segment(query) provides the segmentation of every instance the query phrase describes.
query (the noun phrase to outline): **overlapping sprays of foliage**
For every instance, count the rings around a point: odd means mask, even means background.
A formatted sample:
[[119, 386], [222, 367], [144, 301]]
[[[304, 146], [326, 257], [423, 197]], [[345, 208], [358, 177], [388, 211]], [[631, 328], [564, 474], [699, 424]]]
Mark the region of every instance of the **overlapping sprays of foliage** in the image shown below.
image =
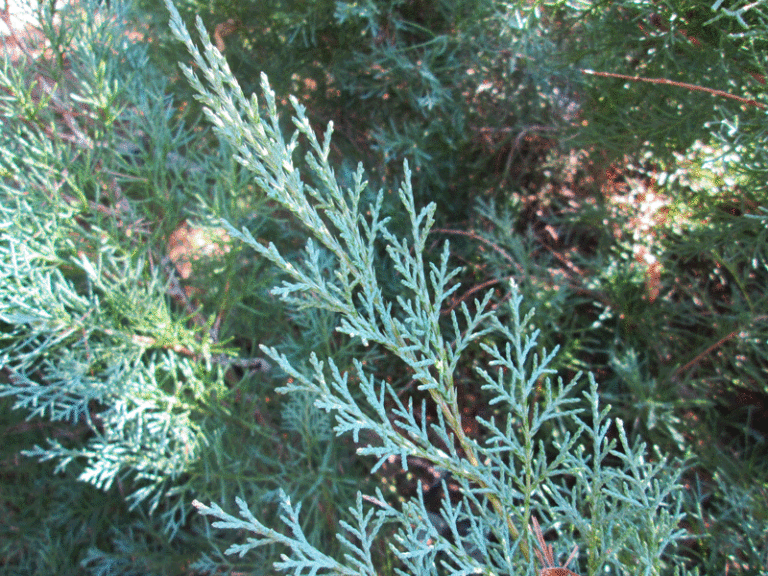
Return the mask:
[[[114, 1], [109, 7], [81, 3], [55, 14], [42, 9], [48, 40], [33, 39], [22, 59], [6, 63], [2, 72], [2, 283], [0, 300], [2, 387], [6, 420], [3, 467], [4, 565], [19, 572], [170, 573], [208, 556], [223, 569], [243, 568], [235, 561], [215, 555], [216, 535], [190, 513], [193, 497], [246, 498], [276, 512], [278, 489], [307, 501], [307, 533], [318, 541], [338, 524], [337, 502], [350, 500], [365, 477], [352, 460], [353, 448], [334, 441], [329, 419], [300, 394], [284, 401], [272, 392], [282, 378], [257, 349], [258, 342], [281, 344], [288, 355], [304, 356], [308, 346], [347, 358], [354, 350], [334, 341], [332, 316], [287, 312], [268, 291], [278, 276], [251, 253], [233, 245], [216, 219], [239, 217], [289, 250], [296, 237], [234, 161], [227, 145], [218, 146], [203, 127], [183, 123], [162, 74], [148, 62], [146, 45], [125, 33], [131, 23], [129, 5]], [[31, 462], [51, 460], [56, 468], [40, 464], [33, 483]], [[51, 503], [49, 516], [39, 505], [40, 499]], [[66, 488], [77, 480], [87, 483], [81, 488]]]
[[[56, 13], [41, 5], [45, 49], [3, 68], [2, 390], [21, 411], [7, 414], [5, 475], [18, 489], [2, 496], [11, 517], [2, 561], [19, 572], [170, 573], [263, 570], [281, 554], [288, 570], [534, 571], [529, 515], [552, 527], [558, 552], [580, 544], [577, 572], [669, 571], [680, 559], [668, 545], [687, 528], [683, 557], [704, 571], [753, 572], [765, 558], [765, 431], [758, 425], [765, 396], [766, 289], [765, 15], [759, 3], [554, 3], [537, 7], [499, 2], [339, 2], [178, 4], [184, 16], [199, 13], [230, 64], [227, 71], [209, 45], [195, 64], [203, 84], [187, 87], [176, 69], [190, 49], [172, 37], [162, 5], [82, 4]], [[223, 552], [242, 535], [209, 527], [190, 507], [191, 499], [223, 506], [203, 509], [269, 543], [240, 559]], [[689, 457], [684, 492], [676, 492], [677, 471], [638, 441]], [[206, 92], [220, 138], [211, 139], [193, 94]], [[241, 521], [226, 513], [236, 497], [258, 514]], [[580, 369], [594, 373], [560, 389], [551, 369], [570, 379]], [[46, 512], [35, 506], [42, 489], [62, 504]], [[54, 468], [16, 459], [20, 449], [56, 463]], [[337, 438], [326, 408], [354, 435]], [[287, 307], [269, 291], [287, 279], [281, 294], [293, 297]], [[298, 126], [292, 124], [288, 93], [298, 97]], [[247, 96], [257, 91], [257, 101], [241, 102], [230, 69]], [[314, 139], [333, 119], [335, 139]], [[77, 477], [100, 489], [69, 490]], [[422, 503], [415, 480], [431, 483]], [[275, 93], [258, 85], [264, 70]], [[621, 415], [626, 434], [609, 423]], [[305, 363], [311, 351], [327, 363]], [[258, 345], [273, 346], [267, 361]], [[305, 233], [317, 239], [305, 252]], [[689, 513], [679, 524], [678, 505]], [[452, 257], [441, 246], [450, 237]]]

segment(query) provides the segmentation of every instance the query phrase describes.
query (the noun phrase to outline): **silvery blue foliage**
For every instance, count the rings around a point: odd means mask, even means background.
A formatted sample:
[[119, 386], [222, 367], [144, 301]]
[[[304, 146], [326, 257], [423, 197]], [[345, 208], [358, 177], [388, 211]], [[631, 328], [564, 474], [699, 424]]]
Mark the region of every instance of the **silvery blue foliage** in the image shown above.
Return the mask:
[[[428, 424], [426, 407], [401, 398], [387, 382], [377, 380], [360, 361], [351, 374], [312, 354], [308, 368], [295, 367], [277, 348], [264, 349], [290, 377], [281, 393], [316, 395], [316, 406], [334, 414], [336, 435], [351, 433], [361, 456], [374, 456], [372, 471], [395, 458], [407, 469], [409, 456], [424, 459], [451, 476], [462, 489], [458, 503], [445, 499], [438, 519], [426, 509], [423, 499], [391, 504], [383, 493], [359, 497], [350, 511], [352, 519], [337, 536], [346, 553], [334, 559], [307, 541], [300, 526], [301, 505], [282, 497], [283, 530], [263, 525], [242, 499], [237, 501], [239, 518], [217, 504], [196, 503], [198, 510], [217, 519], [213, 526], [247, 532], [246, 541], [232, 545], [228, 552], [242, 555], [261, 545], [279, 543], [287, 550], [275, 568], [293, 574], [378, 574], [374, 554], [376, 538], [384, 538], [401, 574], [528, 574], [536, 572], [529, 522], [533, 514], [562, 536], [555, 543], [556, 557], [580, 544], [578, 573], [585, 574], [611, 573], [656, 574], [668, 570], [673, 560], [666, 552], [679, 536], [680, 507], [675, 498], [679, 473], [660, 455], [649, 456], [644, 445], [630, 444], [620, 421], [610, 421], [607, 408], [599, 406], [598, 385], [592, 377], [585, 388], [578, 377], [567, 384], [553, 378], [549, 365], [556, 352], [539, 351], [521, 298], [512, 284], [506, 312], [511, 320], [503, 322], [490, 304], [491, 293], [451, 314], [448, 329], [442, 321], [445, 302], [458, 288], [447, 242], [436, 263], [427, 261], [427, 239], [434, 221], [435, 204], [416, 209], [407, 162], [397, 196], [410, 222], [410, 238], [393, 235], [381, 213], [382, 191], [368, 205], [362, 202], [367, 183], [360, 165], [350, 186], [340, 185], [329, 159], [332, 125], [318, 138], [298, 100], [292, 98], [294, 133], [286, 140], [281, 127], [276, 98], [262, 75], [263, 101], [246, 97], [198, 18], [202, 50], [195, 45], [172, 3], [167, 0], [173, 33], [186, 44], [196, 67], [182, 67], [219, 136], [231, 145], [242, 165], [253, 172], [256, 183], [271, 199], [293, 212], [309, 233], [301, 263], [290, 263], [272, 244], [227, 224], [231, 234], [274, 263], [290, 278], [273, 291], [295, 307], [324, 309], [340, 315], [339, 331], [370, 345], [378, 345], [403, 362], [436, 408], [437, 419]], [[475, 371], [498, 409], [496, 417], [481, 422], [483, 439], [468, 436], [463, 429], [455, 375], [464, 352], [477, 341], [489, 360]], [[382, 243], [402, 289], [394, 300], [385, 298], [377, 274]], [[307, 150], [301, 171], [294, 155], [304, 146]]]
[[[146, 47], [131, 42], [120, 25], [129, 15], [127, 3], [116, 0], [99, 15], [96, 0], [63, 7], [58, 14], [52, 5], [39, 6], [49, 31], [67, 39], [67, 87], [50, 86], [49, 100], [34, 101], [25, 85], [46, 82], [30, 73], [31, 63], [12, 66], [5, 59], [0, 75], [4, 95], [0, 107], [3, 123], [0, 165], [0, 345], [0, 397], [13, 397], [14, 408], [25, 410], [30, 418], [40, 417], [81, 429], [71, 435], [57, 434], [24, 453], [42, 461], [55, 460], [57, 473], [78, 461], [79, 479], [105, 491], [129, 478], [126, 496], [132, 505], [145, 502], [149, 511], [159, 510], [164, 528], [173, 535], [186, 520], [188, 508], [183, 498], [168, 498], [173, 492], [183, 492], [178, 483], [200, 457], [202, 428], [192, 415], [192, 403], [181, 403], [167, 383], [184, 381], [191, 399], [202, 397], [204, 386], [194, 360], [171, 350], [179, 338], [195, 344], [195, 334], [170, 314], [164, 276], [143, 248], [125, 247], [141, 235], [141, 224], [128, 199], [117, 197], [118, 184], [111, 180], [109, 189], [94, 171], [94, 166], [114, 167], [122, 145], [131, 139], [92, 130], [94, 116], [106, 125], [118, 118], [128, 134], [133, 127], [138, 131], [144, 118], [170, 117], [173, 109], [165, 100], [165, 84], [150, 67]], [[52, 102], [62, 111], [69, 105], [78, 108], [78, 120], [70, 122], [73, 138], [58, 126], [48, 105]], [[119, 245], [105, 216], [108, 204], [127, 243]], [[180, 136], [168, 136], [177, 146]]]

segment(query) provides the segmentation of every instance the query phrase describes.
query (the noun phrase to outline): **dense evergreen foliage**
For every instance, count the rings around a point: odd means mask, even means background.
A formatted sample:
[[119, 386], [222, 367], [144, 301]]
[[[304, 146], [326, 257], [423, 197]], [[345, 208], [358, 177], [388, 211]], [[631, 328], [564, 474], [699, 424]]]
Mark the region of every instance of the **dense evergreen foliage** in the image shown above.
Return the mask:
[[[568, 567], [579, 574], [761, 573], [768, 561], [768, 411], [768, 223], [766, 91], [768, 9], [763, 2], [545, 2], [375, 0], [127, 2], [82, 0], [56, 9], [47, 1], [36, 7], [40, 27], [6, 35], [0, 81], [0, 395], [3, 401], [0, 566], [8, 574], [273, 574], [279, 566], [291, 573], [538, 573], [534, 517], [561, 562], [576, 544], [580, 553]], [[197, 15], [204, 26], [189, 37]]]

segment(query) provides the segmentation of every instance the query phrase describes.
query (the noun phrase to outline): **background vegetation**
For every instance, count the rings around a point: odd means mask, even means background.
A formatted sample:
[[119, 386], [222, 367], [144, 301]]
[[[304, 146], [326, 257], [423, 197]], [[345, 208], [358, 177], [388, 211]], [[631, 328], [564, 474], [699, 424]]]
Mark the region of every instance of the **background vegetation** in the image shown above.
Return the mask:
[[[674, 553], [686, 569], [707, 573], [759, 574], [768, 563], [768, 408], [767, 127], [768, 9], [762, 2], [553, 2], [534, 5], [484, 0], [453, 2], [388, 1], [238, 2], [189, 0], [175, 4], [188, 23], [198, 13], [247, 94], [257, 90], [259, 72], [266, 72], [281, 104], [294, 93], [318, 131], [333, 119], [336, 134], [329, 156], [342, 183], [353, 183], [356, 161], [363, 161], [371, 190], [384, 189], [382, 211], [397, 234], [409, 225], [395, 194], [403, 158], [410, 162], [417, 205], [438, 204], [429, 244], [437, 262], [445, 238], [463, 270], [452, 307], [490, 288], [502, 322], [509, 278], [515, 280], [544, 347], [561, 346], [551, 366], [567, 379], [581, 370], [594, 374], [600, 396], [634, 439], [683, 460], [685, 534]], [[393, 463], [373, 473], [352, 440], [334, 438], [331, 420], [307, 394], [277, 395], [287, 375], [258, 349], [273, 345], [299, 366], [313, 351], [345, 370], [358, 358], [402, 396], [421, 399], [410, 370], [376, 346], [367, 347], [338, 333], [336, 314], [286, 305], [269, 291], [285, 279], [283, 273], [221, 227], [221, 218], [275, 243], [285, 257], [299, 261], [306, 231], [295, 217], [271, 200], [236, 161], [230, 145], [213, 137], [179, 65], [190, 56], [170, 32], [166, 8], [155, 2], [113, 2], [62, 6], [40, 3], [40, 28], [5, 37], [7, 55], [0, 77], [0, 209], [0, 324], [3, 406], [0, 565], [8, 574], [120, 574], [269, 573], [280, 547], [267, 546], [242, 558], [223, 554], [237, 534], [217, 530], [189, 507], [192, 499], [230, 504], [238, 496], [275, 521], [278, 488], [303, 504], [303, 529], [332, 556], [339, 552], [335, 534], [358, 490], [380, 488], [392, 498], [434, 497], [440, 471], [417, 459], [406, 473]], [[479, 346], [455, 374], [466, 434], [481, 434], [477, 418], [489, 418], [496, 410], [470, 368], [489, 359]], [[387, 296], [397, 295], [394, 270], [382, 268], [378, 277]], [[395, 560], [380, 550], [381, 573], [393, 571]]]

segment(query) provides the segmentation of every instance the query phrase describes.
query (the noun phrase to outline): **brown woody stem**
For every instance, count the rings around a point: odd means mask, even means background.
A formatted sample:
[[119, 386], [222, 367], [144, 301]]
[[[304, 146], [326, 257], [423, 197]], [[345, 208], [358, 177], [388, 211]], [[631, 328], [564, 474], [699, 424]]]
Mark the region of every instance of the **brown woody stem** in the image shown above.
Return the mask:
[[683, 88], [688, 90], [708, 93], [712, 95], [735, 100], [747, 105], [753, 106], [762, 109], [768, 108], [765, 104], [759, 103], [753, 99], [749, 99], [734, 95], [727, 92], [684, 82], [673, 81], [665, 78], [651, 78], [627, 75], [608, 72], [602, 72], [585, 69], [579, 70], [585, 74], [608, 78], [616, 78], [636, 82], [642, 82], [656, 84], [668, 85]]

